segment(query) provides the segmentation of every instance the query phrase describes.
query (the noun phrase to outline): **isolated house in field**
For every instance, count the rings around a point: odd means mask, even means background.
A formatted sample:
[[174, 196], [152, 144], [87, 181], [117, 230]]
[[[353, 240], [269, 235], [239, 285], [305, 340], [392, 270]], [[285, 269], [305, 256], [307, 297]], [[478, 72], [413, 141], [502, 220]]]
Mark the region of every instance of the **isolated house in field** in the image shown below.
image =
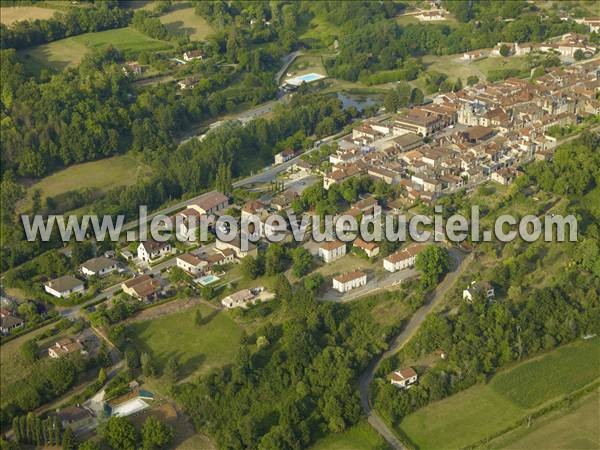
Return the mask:
[[118, 269], [118, 263], [116, 260], [112, 259], [102, 256], [93, 258], [83, 263], [80, 267], [82, 274], [86, 276], [103, 276], [108, 274]]
[[75, 354], [79, 354], [85, 356], [87, 356], [88, 353], [83, 344], [79, 340], [75, 340], [71, 338], [67, 337], [56, 341], [54, 345], [48, 348], [48, 355], [50, 358], [57, 359], [65, 356], [69, 356]]
[[135, 388], [127, 393], [110, 400], [107, 403], [108, 411], [112, 417], [125, 417], [146, 409], [151, 405], [147, 402], [154, 400], [154, 395], [150, 392], [137, 388]]
[[281, 164], [288, 161], [292, 159], [296, 156], [296, 152], [292, 149], [291, 148], [287, 148], [280, 152], [275, 155], [274, 160], [275, 164]]
[[188, 208], [194, 209], [203, 215], [217, 214], [224, 211], [229, 205], [229, 200], [227, 196], [217, 191], [211, 191], [200, 196], [192, 202], [188, 204]]
[[128, 76], [131, 75], [138, 76], [142, 74], [142, 67], [139, 63], [135, 61], [131, 61], [124, 64], [122, 67], [123, 72]]
[[159, 280], [151, 277], [150, 275], [141, 275], [143, 276], [136, 277], [122, 283], [121, 286], [124, 293], [133, 297], [141, 301], [150, 301], [156, 299], [160, 293], [161, 288], [161, 284]]
[[234, 293], [222, 299], [221, 304], [227, 308], [245, 307], [254, 300], [255, 296], [250, 289], [245, 289]]
[[489, 282], [485, 281], [477, 282], [473, 281], [470, 286], [463, 290], [463, 299], [471, 303], [475, 297], [480, 297], [489, 301], [494, 299], [495, 295], [495, 291], [493, 287]]
[[67, 298], [72, 295], [78, 293], [82, 293], [84, 290], [84, 283], [80, 280], [74, 277], [69, 275], [65, 275], [54, 280], [49, 281], [45, 283], [44, 288], [47, 293], [54, 296], [58, 298]]
[[187, 51], [183, 53], [183, 57], [184, 61], [189, 62], [195, 60], [202, 60], [204, 56], [204, 53], [200, 50], [190, 50], [192, 51]]
[[415, 265], [416, 259], [418, 254], [425, 249], [426, 246], [421, 244], [416, 244], [398, 251], [383, 259], [383, 263], [384, 269], [390, 272], [394, 272], [412, 267]]
[[412, 367], [408, 367], [392, 372], [389, 377], [392, 384], [400, 388], [405, 389], [416, 383], [418, 377], [416, 372]]
[[204, 269], [208, 266], [208, 262], [206, 260], [202, 259], [197, 256], [190, 253], [186, 253], [181, 255], [177, 256], [176, 261], [177, 266], [183, 270], [193, 275], [197, 275], [203, 273]]
[[350, 272], [337, 276], [333, 278], [333, 289], [337, 290], [338, 292], [343, 293], [347, 292], [358, 287], [366, 285], [367, 281], [367, 276], [364, 272], [357, 270]]
[[139, 244], [137, 251], [138, 258], [143, 261], [150, 262], [157, 260], [171, 253], [172, 249], [170, 242], [158, 242], [154, 240], [150, 239]]
[[199, 81], [197, 77], [185, 77], [187, 78], [178, 81], [177, 83], [180, 89], [184, 90], [193, 88], [193, 87], [197, 85]]
[[321, 243], [318, 250], [318, 255], [322, 258], [324, 262], [328, 263], [336, 260], [342, 257], [346, 254], [346, 243], [336, 240], [335, 241], [325, 242]]

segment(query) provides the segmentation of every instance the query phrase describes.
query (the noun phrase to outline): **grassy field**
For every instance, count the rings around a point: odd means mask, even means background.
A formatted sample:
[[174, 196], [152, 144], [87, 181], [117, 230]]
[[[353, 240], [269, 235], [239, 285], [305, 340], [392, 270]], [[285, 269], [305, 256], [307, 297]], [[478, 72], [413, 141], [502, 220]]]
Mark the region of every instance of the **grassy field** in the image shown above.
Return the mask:
[[96, 161], [73, 165], [46, 177], [28, 187], [26, 198], [19, 207], [20, 211], [30, 207], [32, 194], [35, 189], [40, 189], [42, 200], [46, 197], [56, 197], [67, 192], [88, 188], [97, 189], [102, 192], [107, 191], [114, 187], [131, 185], [151, 173], [150, 167], [140, 162], [131, 155], [120, 155]]
[[341, 433], [331, 434], [317, 441], [311, 450], [384, 450], [388, 448], [385, 442], [365, 420]]
[[485, 78], [485, 73], [473, 62], [467, 62], [460, 59], [462, 55], [457, 54], [453, 55], [447, 55], [441, 56], [427, 55], [423, 57], [423, 62], [429, 71], [435, 71], [447, 74], [450, 79], [455, 79], [460, 77], [464, 84], [469, 76], [474, 75], [481, 79]]
[[510, 57], [488, 57], [475, 61], [471, 63], [487, 76], [491, 70], [509, 69], [526, 70], [527, 68], [527, 57], [523, 56], [512, 56]]
[[[327, 73], [323, 65], [322, 60], [320, 55], [302, 55], [297, 58], [287, 71], [292, 73], [296, 76], [314, 72], [326, 75]], [[284, 78], [287, 76], [284, 74]]]
[[[406, 417], [400, 425], [401, 430], [421, 449], [456, 448], [467, 446], [487, 437], [513, 424], [533, 409], [528, 405], [537, 406], [583, 386], [598, 377], [599, 370], [598, 353], [598, 338], [587, 341], [578, 341], [516, 366], [498, 374], [488, 385], [477, 385], [446, 399], [429, 405]], [[553, 377], [565, 383], [565, 388], [556, 388]], [[574, 381], [568, 381], [571, 377]]]
[[490, 387], [516, 404], [525, 408], [534, 408], [549, 399], [575, 391], [591, 382], [600, 375], [600, 350], [598, 339], [587, 341], [580, 341], [574, 344], [560, 348], [548, 354], [517, 366], [511, 370], [499, 374], [492, 379]]
[[159, 367], [163, 367], [170, 356], [177, 356], [182, 369], [182, 375], [186, 377], [195, 374], [205, 372], [212, 368], [221, 366], [233, 361], [239, 347], [239, 340], [242, 330], [230, 316], [228, 312], [218, 311], [204, 305], [200, 306], [205, 322], [202, 326], [197, 326], [194, 321], [195, 308], [172, 314], [156, 319], [142, 322], [132, 323], [129, 327], [131, 334], [136, 345], [140, 350], [148, 352], [155, 358]]
[[35, 72], [43, 68], [47, 68], [58, 71], [62, 70], [68, 67], [76, 66], [87, 53], [95, 49], [100, 49], [112, 45], [127, 54], [143, 51], [158, 51], [170, 49], [173, 45], [168, 42], [153, 39], [130, 27], [91, 33], [87, 33], [52, 42], [18, 52], [20, 58], [28, 69]]
[[514, 431], [504, 439], [492, 443], [491, 448], [515, 450], [526, 449], [600, 449], [600, 391], [596, 391], [566, 411], [558, 411], [550, 417], [539, 420], [529, 428], [524, 427]]
[[160, 20], [170, 32], [177, 34], [188, 35], [191, 40], [203, 40], [210, 34], [214, 32], [214, 30], [206, 20], [200, 16], [195, 14], [193, 7], [189, 7], [185, 8], [177, 8], [161, 16]]
[[26, 20], [43, 20], [50, 19], [58, 10], [48, 8], [44, 8], [33, 6], [19, 6], [17, 7], [0, 7], [0, 22], [6, 25], [10, 25], [15, 22]]

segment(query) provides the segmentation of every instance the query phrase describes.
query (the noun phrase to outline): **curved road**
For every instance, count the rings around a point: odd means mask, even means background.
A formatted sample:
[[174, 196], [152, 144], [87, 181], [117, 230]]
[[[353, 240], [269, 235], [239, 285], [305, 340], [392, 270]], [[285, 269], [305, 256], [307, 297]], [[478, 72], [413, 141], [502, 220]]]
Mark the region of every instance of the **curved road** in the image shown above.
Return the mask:
[[465, 261], [473, 258], [473, 254], [469, 255], [466, 259], [464, 254], [455, 249], [448, 250], [453, 263], [453, 271], [447, 274], [444, 279], [429, 296], [428, 302], [415, 312], [400, 334], [395, 337], [390, 348], [370, 363], [366, 370], [359, 378], [359, 387], [362, 409], [369, 423], [386, 441], [392, 448], [400, 450], [406, 449], [393, 432], [387, 426], [381, 418], [372, 407], [369, 395], [369, 388], [375, 373], [379, 365], [382, 360], [391, 356], [398, 352], [414, 334], [421, 325], [426, 317], [441, 301], [458, 276], [467, 265]]

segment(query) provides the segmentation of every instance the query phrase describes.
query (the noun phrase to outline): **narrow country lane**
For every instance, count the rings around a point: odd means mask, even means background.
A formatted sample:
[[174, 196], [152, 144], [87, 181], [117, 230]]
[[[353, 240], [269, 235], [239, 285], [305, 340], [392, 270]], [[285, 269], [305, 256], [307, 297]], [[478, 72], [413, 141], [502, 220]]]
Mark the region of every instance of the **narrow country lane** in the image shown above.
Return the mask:
[[369, 395], [370, 387], [377, 369], [381, 361], [397, 353], [410, 339], [422, 324], [429, 313], [439, 304], [469, 261], [473, 258], [473, 254], [467, 256], [455, 249], [450, 249], [449, 253], [453, 264], [453, 271], [448, 273], [442, 281], [430, 295], [427, 302], [415, 312], [399, 335], [395, 337], [389, 349], [371, 362], [359, 379], [359, 387], [362, 409], [369, 423], [385, 440], [392, 448], [400, 450], [405, 448], [393, 432], [388, 427], [372, 407]]

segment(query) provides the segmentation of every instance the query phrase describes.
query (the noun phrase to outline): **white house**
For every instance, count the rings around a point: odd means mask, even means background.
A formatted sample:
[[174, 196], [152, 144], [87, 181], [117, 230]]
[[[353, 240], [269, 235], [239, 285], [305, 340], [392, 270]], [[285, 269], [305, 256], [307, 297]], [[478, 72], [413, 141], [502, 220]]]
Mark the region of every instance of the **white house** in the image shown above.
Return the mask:
[[275, 155], [274, 160], [275, 164], [281, 164], [290, 160], [294, 158], [295, 154], [295, 153], [294, 149], [288, 148], [280, 152]]
[[203, 273], [204, 269], [208, 266], [208, 262], [202, 259], [197, 256], [190, 253], [187, 253], [177, 256], [176, 261], [176, 265], [183, 270], [193, 275], [197, 275]]
[[201, 60], [202, 60], [204, 55], [202, 51], [200, 50], [190, 50], [192, 51], [187, 51], [183, 53], [183, 57], [184, 61], [189, 62], [196, 59]]
[[116, 260], [112, 259], [102, 256], [93, 258], [83, 263], [80, 267], [81, 272], [86, 276], [103, 276], [108, 274], [118, 269], [118, 263]]
[[444, 20], [445, 18], [442, 10], [433, 10], [429, 11], [423, 11], [419, 14], [415, 16], [418, 20], [423, 21], [437, 21]]
[[489, 282], [485, 281], [481, 282], [477, 282], [473, 281], [470, 286], [463, 290], [463, 300], [466, 300], [471, 303], [476, 296], [480, 295], [487, 300], [492, 300], [495, 296], [495, 291], [493, 287]]
[[418, 377], [416, 372], [412, 367], [408, 367], [392, 372], [389, 377], [392, 385], [405, 389], [416, 383]]
[[331, 262], [338, 259], [342, 257], [346, 254], [346, 244], [343, 242], [335, 240], [336, 241], [327, 241], [320, 244], [318, 251], [319, 256], [327, 263]]
[[238, 234], [233, 240], [229, 241], [221, 241], [218, 237], [215, 242], [216, 249], [221, 251], [225, 250], [230, 249], [234, 251], [237, 258], [241, 259], [247, 256], [258, 257], [258, 250], [256, 246], [251, 242], [246, 242], [246, 246], [243, 245], [240, 234]]
[[159, 242], [152, 240], [147, 240], [139, 244], [137, 251], [137, 255], [140, 260], [148, 262], [159, 259], [171, 253], [172, 249], [171, 244], [167, 242]]
[[54, 280], [49, 281], [45, 283], [44, 287], [46, 292], [58, 298], [68, 298], [71, 294], [79, 293], [84, 291], [84, 283], [80, 280], [74, 277], [69, 275], [65, 275]]
[[333, 278], [333, 288], [339, 292], [344, 293], [356, 288], [362, 286], [366, 285], [367, 280], [367, 276], [364, 272], [357, 270], [343, 274], [342, 274]]
[[252, 302], [255, 296], [250, 289], [245, 289], [234, 293], [222, 299], [221, 304], [227, 308], [246, 307], [248, 303]]
[[383, 265], [384, 269], [390, 272], [394, 272], [412, 267], [415, 265], [416, 257], [426, 246], [422, 244], [416, 244], [396, 252], [383, 259]]

